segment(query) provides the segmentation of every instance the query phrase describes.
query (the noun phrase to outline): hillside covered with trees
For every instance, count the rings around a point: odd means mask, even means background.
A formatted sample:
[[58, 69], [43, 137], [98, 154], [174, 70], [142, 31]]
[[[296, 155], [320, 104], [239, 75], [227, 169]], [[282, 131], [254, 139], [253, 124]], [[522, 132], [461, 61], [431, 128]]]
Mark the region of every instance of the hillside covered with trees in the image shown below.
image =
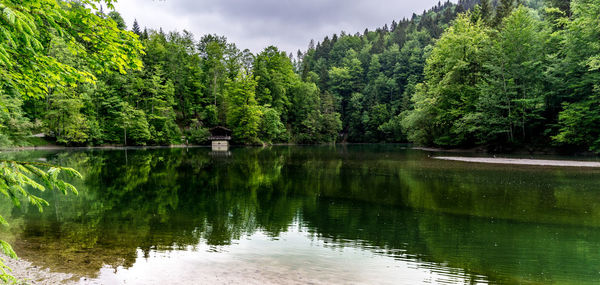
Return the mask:
[[323, 40], [304, 55], [300, 72], [305, 81], [316, 82], [321, 91], [334, 95], [342, 118], [345, 140], [353, 142], [413, 142], [423, 145], [447, 147], [462, 147], [485, 146], [498, 150], [515, 147], [566, 146], [596, 150], [600, 148], [599, 109], [600, 1], [502, 1], [459, 1], [457, 6], [449, 3], [441, 4], [420, 16], [361, 34], [334, 36]]
[[[423, 145], [447, 147], [485, 146], [495, 150], [523, 147], [534, 148], [544, 146], [569, 147], [582, 150], [600, 150], [600, 78], [600, 0], [514, 0], [462, 0], [457, 3], [440, 3], [431, 9], [374, 30], [353, 34], [342, 32], [309, 44], [308, 50], [290, 54], [271, 46], [257, 54], [241, 49], [220, 35], [206, 35], [196, 38], [188, 32], [168, 32], [143, 29], [137, 22], [129, 29], [117, 12], [96, 12], [98, 18], [113, 23], [120, 33], [136, 38], [141, 45], [136, 52], [142, 53], [140, 67], [132, 70], [102, 66], [74, 52], [69, 43], [57, 37], [48, 39], [44, 51], [48, 57], [91, 76], [94, 80], [77, 80], [58, 82], [28, 91], [3, 87], [0, 94], [4, 111], [0, 113], [0, 145], [20, 145], [31, 134], [44, 133], [64, 145], [165, 145], [183, 143], [205, 144], [210, 128], [221, 125], [231, 128], [238, 144], [362, 142], [412, 142]], [[125, 65], [121, 58], [114, 58], [117, 67]], [[76, 4], [63, 9], [78, 9]]]

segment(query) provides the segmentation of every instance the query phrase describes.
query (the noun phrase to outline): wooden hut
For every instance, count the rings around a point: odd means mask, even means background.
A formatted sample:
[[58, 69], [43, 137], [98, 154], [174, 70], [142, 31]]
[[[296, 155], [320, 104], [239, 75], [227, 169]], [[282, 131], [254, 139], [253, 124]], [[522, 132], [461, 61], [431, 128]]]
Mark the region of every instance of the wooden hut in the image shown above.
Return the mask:
[[221, 126], [220, 126], [210, 129], [211, 136], [209, 138], [212, 144], [212, 147], [213, 151], [228, 151], [229, 143], [230, 139], [231, 141], [232, 130], [226, 128]]

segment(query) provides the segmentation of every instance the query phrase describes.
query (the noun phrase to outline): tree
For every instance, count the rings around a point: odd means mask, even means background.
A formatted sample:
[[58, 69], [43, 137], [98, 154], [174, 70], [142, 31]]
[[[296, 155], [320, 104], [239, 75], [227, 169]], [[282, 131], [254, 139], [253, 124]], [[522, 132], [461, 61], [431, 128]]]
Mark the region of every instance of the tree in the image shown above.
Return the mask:
[[146, 114], [141, 110], [136, 109], [132, 106], [125, 102], [121, 104], [121, 109], [119, 121], [121, 127], [123, 131], [123, 145], [145, 145], [151, 136], [148, 123], [146, 119]]
[[145, 109], [150, 130], [150, 137], [153, 142], [158, 144], [167, 145], [176, 140], [180, 134], [179, 129], [175, 121], [175, 114], [173, 107], [175, 104], [174, 95], [175, 97], [173, 83], [169, 80], [165, 80], [166, 75], [159, 66], [155, 66], [150, 81], [151, 85], [147, 86], [149, 95], [146, 100]]
[[286, 119], [288, 110], [290, 104], [288, 96], [289, 91], [295, 80], [299, 80], [294, 72], [292, 63], [289, 58], [284, 52], [280, 52], [276, 47], [270, 46], [256, 56], [253, 66], [254, 70], [254, 80], [257, 82], [256, 93], [257, 102], [262, 105], [269, 105]]
[[491, 6], [489, 0], [481, 0], [480, 7], [480, 14], [481, 18], [484, 23], [489, 23], [489, 22], [492, 17], [493, 8]]
[[552, 138], [560, 144], [584, 147], [596, 152], [600, 152], [600, 133], [596, 127], [600, 121], [599, 115], [600, 91], [600, 47], [597, 40], [600, 35], [600, 0], [574, 0], [571, 6], [573, 20], [567, 24], [566, 29], [562, 35], [565, 44], [564, 53], [564, 61], [559, 72], [566, 75], [563, 84], [568, 87], [563, 89], [561, 93], [567, 98], [563, 104], [563, 109], [559, 114], [559, 133]]
[[132, 28], [132, 32], [139, 36], [143, 35], [142, 34], [140, 27], [137, 21], [137, 19], [134, 19], [134, 22]]
[[11, 146], [23, 138], [29, 135], [33, 125], [28, 119], [22, 109], [23, 102], [19, 96], [7, 94], [0, 88], [0, 146], [6, 147]]
[[[383, 123], [389, 122], [403, 111], [413, 108], [410, 98], [416, 89], [416, 85], [423, 81], [425, 60], [430, 52], [432, 42], [439, 37], [460, 11], [471, 10], [478, 1], [461, 1], [457, 5], [450, 2], [442, 3], [419, 16], [414, 14], [412, 18], [393, 23], [392, 29], [384, 27], [371, 31], [367, 29], [362, 33], [348, 35], [342, 32], [337, 38], [325, 37], [314, 49], [302, 54], [302, 60], [298, 71], [305, 82], [315, 82], [322, 93], [334, 96], [336, 109], [343, 122], [343, 134], [352, 134], [344, 138], [349, 141], [376, 142], [384, 139], [383, 134], [375, 122], [384, 119], [379, 113], [374, 114], [371, 107], [378, 105], [387, 117]], [[362, 94], [361, 104], [368, 107], [363, 108], [357, 104], [350, 104], [353, 94]], [[350, 120], [352, 125], [355, 130], [350, 128]], [[352, 110], [358, 106], [360, 110]], [[395, 126], [399, 126], [397, 120]]]
[[600, 103], [600, 89], [589, 98], [580, 102], [568, 103], [563, 104], [564, 109], [559, 115], [559, 122], [560, 126], [559, 133], [552, 138], [557, 142], [568, 145], [572, 145], [588, 149], [595, 152], [600, 152], [600, 133], [597, 128], [600, 123], [600, 108], [597, 107]]
[[[37, 1], [3, 1], [0, 5], [2, 16], [0, 39], [0, 88], [31, 97], [43, 97], [49, 89], [58, 86], [72, 86], [82, 82], [92, 82], [95, 78], [91, 72], [61, 62], [45, 53], [55, 39], [63, 39], [68, 49], [77, 54], [86, 61], [90, 71], [103, 72], [110, 70], [117, 70], [124, 73], [127, 68], [139, 69], [142, 65], [138, 57], [142, 47], [131, 33], [118, 29], [116, 23], [110, 18], [103, 18], [89, 11], [85, 6], [55, 0]], [[88, 0], [83, 3], [91, 5], [98, 1]]]
[[402, 120], [401, 116], [395, 116], [388, 121], [382, 124], [377, 129], [384, 134], [385, 141], [392, 142], [406, 142], [406, 137], [401, 124]]
[[260, 143], [258, 136], [259, 127], [261, 114], [260, 109], [255, 98], [256, 81], [250, 76], [246, 76], [240, 73], [235, 81], [228, 80], [225, 87], [226, 97], [228, 101], [228, 116], [227, 114], [228, 125], [232, 127], [234, 139], [239, 142], [249, 144], [253, 144]]
[[280, 114], [275, 109], [263, 106], [260, 111], [262, 115], [259, 126], [259, 132], [258, 136], [262, 141], [270, 143], [277, 142], [286, 141], [285, 135], [286, 129], [280, 118]]
[[348, 101], [346, 114], [348, 116], [346, 121], [348, 133], [348, 137], [355, 141], [362, 142], [365, 140], [365, 128], [364, 124], [368, 119], [368, 114], [364, 110], [367, 104], [364, 104], [364, 96], [362, 93], [354, 92]]
[[494, 41], [494, 49], [491, 53], [492, 62], [488, 65], [489, 73], [486, 82], [480, 84], [481, 95], [479, 105], [480, 110], [472, 118], [480, 143], [502, 143], [529, 142], [536, 137], [540, 137], [543, 124], [541, 113], [545, 110], [544, 101], [544, 88], [545, 84], [544, 65], [546, 56], [544, 43], [548, 40], [548, 35], [545, 31], [541, 22], [532, 11], [527, 8], [520, 6], [504, 19], [497, 37]]
[[[115, 22], [118, 29], [122, 30], [126, 30], [127, 26], [120, 13], [116, 11], [110, 11], [107, 16]], [[134, 21], [134, 27], [136, 23], [137, 25], [137, 21]], [[141, 34], [137, 33], [135, 33], [139, 36]], [[138, 29], [139, 31], [139, 27], [138, 25]], [[135, 26], [134, 29], [135, 31]]]
[[[89, 71], [61, 62], [47, 53], [54, 39], [62, 39], [69, 49], [84, 58], [90, 70], [97, 72], [116, 70], [124, 73], [127, 68], [140, 68], [141, 62], [138, 57], [141, 52], [141, 45], [133, 35], [118, 29], [116, 23], [111, 19], [105, 19], [91, 12], [88, 7], [96, 8], [95, 4], [101, 1], [85, 0], [82, 5], [53, 0], [35, 1], [6, 1], [0, 2], [0, 79], [0, 91], [38, 98], [45, 96], [51, 88], [62, 86], [72, 87], [82, 82], [92, 82], [95, 78]], [[79, 177], [79, 173], [72, 169], [42, 164], [10, 161], [0, 161], [0, 192], [18, 205], [20, 196], [41, 209], [48, 203], [31, 193], [27, 186], [42, 191], [49, 189], [57, 189], [65, 193], [76, 192], [75, 188], [59, 178], [60, 171]], [[0, 279], [6, 282], [13, 278], [7, 273], [5, 265], [0, 261]], [[12, 257], [16, 257], [15, 253], [7, 243], [1, 242], [2, 251]], [[102, 1], [112, 7], [112, 0]], [[33, 179], [39, 179], [43, 184], [38, 183]], [[0, 222], [6, 223], [2, 218]]]
[[432, 144], [446, 146], [457, 146], [472, 142], [474, 133], [472, 127], [468, 122], [475, 110], [479, 94], [477, 86], [483, 81], [485, 77], [489, 54], [490, 39], [487, 29], [479, 22], [474, 24], [470, 20], [469, 15], [463, 14], [458, 17], [454, 23], [437, 42], [428, 59], [425, 69], [425, 82], [417, 88], [416, 92], [413, 96], [414, 110], [408, 111], [404, 114], [403, 125], [407, 130], [409, 139], [425, 144]]
[[[82, 178], [81, 174], [72, 168], [59, 167], [43, 163], [0, 160], [0, 192], [7, 198], [11, 200], [15, 206], [20, 206], [22, 200], [37, 207], [40, 212], [44, 207], [49, 205], [47, 201], [37, 196], [33, 191], [38, 191], [42, 192], [47, 190], [54, 191], [59, 191], [66, 195], [69, 193], [78, 194], [76, 188], [63, 180], [62, 176]], [[12, 270], [4, 264], [3, 260], [0, 260], [0, 280], [7, 284], [18, 281], [9, 273]], [[17, 258], [16, 254], [10, 245], [4, 241], [0, 241], [0, 249], [3, 253], [12, 258]], [[0, 224], [5, 226], [9, 224], [4, 218], [0, 216]]]
[[[70, 144], [76, 144], [80, 145], [86, 143], [89, 138], [89, 127], [87, 119], [82, 112], [84, 106], [83, 95], [85, 91], [81, 84], [76, 87], [66, 87], [58, 86], [53, 88], [49, 88], [47, 95], [38, 101], [44, 101], [43, 105], [42, 118], [44, 125], [43, 129], [47, 135], [56, 138], [57, 143]], [[84, 61], [70, 53], [64, 41], [56, 38], [47, 53], [61, 62], [80, 69], [85, 65]], [[37, 100], [33, 98], [27, 98], [26, 103]]]
[[54, 92], [48, 96], [48, 109], [45, 113], [44, 119], [45, 125], [53, 136], [55, 136], [58, 143], [73, 144], [82, 144], [87, 142], [89, 129], [87, 120], [81, 112], [83, 105], [82, 100], [75, 95], [72, 90], [64, 90], [61, 92]]
[[226, 79], [225, 75], [226, 69], [224, 61], [227, 44], [226, 38], [213, 35], [204, 35], [198, 44], [198, 49], [200, 57], [202, 60], [202, 71], [204, 86], [203, 93], [210, 94], [213, 104], [217, 110], [218, 119], [223, 124], [226, 120], [226, 107], [224, 103], [225, 99], [222, 92]]
[[558, 8], [559, 9], [565, 13], [565, 15], [570, 16], [571, 14], [571, 0], [546, 0], [543, 2], [546, 2], [547, 6], [550, 7]]
[[514, 1], [516, 0], [499, 0], [498, 6], [497, 7], [495, 16], [494, 21], [495, 26], [500, 26], [504, 18], [508, 16], [511, 12], [514, 7]]
[[[267, 142], [291, 141], [311, 143], [337, 141], [341, 132], [347, 142], [371, 142], [404, 140], [408, 136], [421, 142], [438, 145], [541, 144], [560, 134], [559, 112], [592, 98], [598, 81], [597, 72], [591, 68], [598, 65], [594, 20], [580, 21], [581, 10], [592, 14], [597, 4], [593, 1], [573, 1], [573, 10], [569, 9], [568, 1], [500, 1], [497, 14], [492, 11], [498, 2], [470, 0], [442, 3], [412, 18], [392, 23], [392, 28], [384, 27], [351, 35], [343, 32], [326, 37], [293, 59], [272, 45], [256, 56], [217, 35], [204, 35], [198, 42], [190, 32], [165, 32], [161, 29], [141, 32], [137, 20], [129, 33], [118, 12], [86, 14], [94, 1], [74, 2], [54, 1], [64, 18], [34, 19], [42, 28], [34, 32], [16, 33], [22, 23], [9, 24], [15, 11], [26, 14], [30, 12], [14, 0], [3, 2], [0, 22], [12, 37], [0, 32], [1, 45], [23, 56], [11, 56], [13, 62], [26, 67], [1, 65], [0, 84], [4, 107], [11, 113], [0, 116], [0, 143], [25, 143], [30, 133], [45, 131], [64, 144], [124, 143], [126, 128], [128, 144], [168, 144], [178, 142], [182, 134], [203, 143], [208, 128], [219, 125], [229, 126], [233, 100], [228, 97], [226, 82], [236, 83], [240, 73], [256, 82], [254, 96], [259, 116], [257, 134], [249, 137]], [[55, 70], [33, 67], [27, 57], [39, 61], [40, 56], [61, 65]], [[449, 40], [449, 30], [458, 29], [466, 16], [470, 26], [452, 34], [455, 39]], [[29, 50], [24, 36], [29, 34], [39, 41]], [[130, 137], [134, 128], [140, 130], [137, 142]], [[28, 89], [18, 86], [17, 81], [34, 86]], [[56, 22], [63, 35], [53, 29], [52, 20]], [[54, 0], [43, 0], [44, 7], [51, 6]], [[140, 123], [125, 117], [135, 114]], [[123, 74], [128, 67], [138, 70]], [[569, 19], [570, 11], [580, 11]], [[338, 119], [342, 121], [342, 129], [337, 128]], [[583, 112], [569, 112], [571, 117]]]

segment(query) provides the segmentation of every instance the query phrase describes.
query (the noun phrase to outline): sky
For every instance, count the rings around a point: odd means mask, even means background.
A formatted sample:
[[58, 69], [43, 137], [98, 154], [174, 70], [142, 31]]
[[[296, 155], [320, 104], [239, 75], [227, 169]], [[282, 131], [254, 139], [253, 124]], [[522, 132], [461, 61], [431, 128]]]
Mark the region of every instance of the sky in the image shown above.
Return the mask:
[[247, 48], [256, 53], [271, 45], [277, 46], [281, 50], [295, 54], [298, 49], [305, 51], [311, 39], [321, 41], [325, 36], [344, 31], [349, 34], [363, 32], [365, 28], [373, 29], [403, 18], [410, 18], [413, 12], [419, 14], [437, 4], [439, 0], [273, 0], [119, 0], [115, 6], [122, 16], [130, 29], [135, 18], [142, 28], [157, 29], [162, 27], [165, 32], [186, 30], [192, 32], [197, 40], [204, 34], [214, 34], [226, 36], [229, 42], [233, 42], [242, 50]]

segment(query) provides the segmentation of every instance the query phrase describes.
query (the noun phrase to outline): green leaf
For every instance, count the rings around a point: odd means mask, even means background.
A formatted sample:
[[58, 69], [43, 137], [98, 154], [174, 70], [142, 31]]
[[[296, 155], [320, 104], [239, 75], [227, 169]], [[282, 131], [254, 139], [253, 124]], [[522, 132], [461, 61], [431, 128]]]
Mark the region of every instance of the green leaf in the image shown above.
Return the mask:
[[16, 253], [14, 251], [10, 245], [6, 242], [2, 240], [0, 240], [0, 251], [11, 258], [16, 259], [17, 257]]

